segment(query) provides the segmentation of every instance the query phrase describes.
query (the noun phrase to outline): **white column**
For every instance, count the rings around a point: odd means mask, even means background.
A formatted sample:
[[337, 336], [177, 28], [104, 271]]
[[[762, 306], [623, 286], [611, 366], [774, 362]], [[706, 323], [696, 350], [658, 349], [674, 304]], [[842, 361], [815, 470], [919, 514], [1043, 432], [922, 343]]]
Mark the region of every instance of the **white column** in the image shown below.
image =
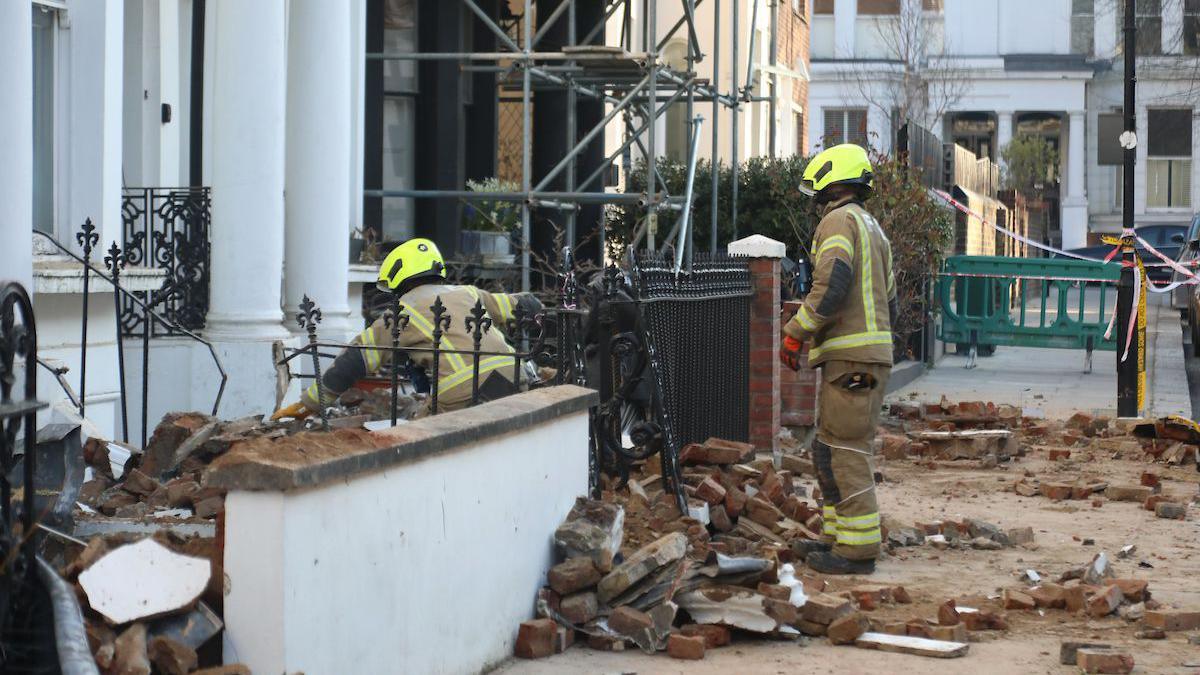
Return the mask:
[[56, 143], [65, 143], [68, 150], [68, 208], [64, 234], [76, 232], [86, 218], [91, 218], [100, 233], [99, 247], [106, 250], [112, 242], [122, 240], [121, 201], [123, 157], [123, 112], [124, 2], [120, 0], [98, 0], [72, 3], [70, 13], [69, 101], [57, 101], [55, 105], [66, 105], [68, 125], [66, 136], [56, 135]]
[[5, 149], [0, 155], [0, 236], [0, 280], [16, 280], [32, 291], [32, 141], [33, 133], [32, 110], [32, 35], [31, 2], [0, 2], [0, 65], [0, 107], [0, 147]]
[[293, 316], [304, 295], [308, 295], [323, 311], [323, 328], [342, 333], [352, 331], [348, 301], [349, 235], [349, 194], [345, 187], [351, 172], [350, 134], [351, 54], [350, 7], [341, 0], [292, 0], [289, 13], [288, 53], [285, 282], [287, 316]]
[[835, 58], [853, 58], [855, 54], [855, 42], [857, 15], [857, 0], [835, 0], [834, 13], [835, 34], [834, 51]]
[[1013, 129], [1014, 115], [1013, 111], [997, 111], [997, 142], [994, 154], [994, 158], [998, 163], [1002, 161], [1001, 159], [1003, 150], [1011, 141], [1013, 137]]
[[1062, 208], [1062, 231], [1063, 247], [1068, 249], [1087, 246], [1088, 212], [1085, 179], [1086, 146], [1085, 141], [1085, 124], [1086, 116], [1084, 111], [1070, 111], [1068, 125], [1066, 193]]
[[206, 332], [216, 340], [229, 342], [267, 340], [286, 337], [280, 305], [284, 225], [284, 160], [286, 59], [284, 0], [219, 0], [208, 7], [215, 12], [213, 83], [211, 303]]
[[[159, 78], [159, 109], [154, 119], [159, 132], [158, 185], [172, 187], [187, 183], [181, 178], [182, 166], [180, 154], [184, 141], [180, 114], [182, 110], [180, 94], [183, 76], [181, 61], [180, 0], [159, 0], [158, 46], [160, 63]], [[165, 103], [171, 110], [171, 119], [167, 123], [162, 120], [162, 107]]]

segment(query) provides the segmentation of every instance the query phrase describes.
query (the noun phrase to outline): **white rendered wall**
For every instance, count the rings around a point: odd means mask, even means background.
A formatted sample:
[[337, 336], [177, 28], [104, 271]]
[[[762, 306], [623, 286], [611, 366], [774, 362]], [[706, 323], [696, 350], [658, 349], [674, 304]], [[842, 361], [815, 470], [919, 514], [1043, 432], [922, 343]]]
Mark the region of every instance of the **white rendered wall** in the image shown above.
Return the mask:
[[30, 233], [32, 218], [32, 138], [33, 132], [32, 109], [32, 35], [31, 6], [29, 2], [0, 3], [0, 65], [0, 134], [0, 195], [0, 276], [0, 280], [16, 280], [29, 289], [32, 283], [32, 259]]
[[552, 562], [552, 533], [587, 486], [587, 412], [578, 412], [519, 432], [496, 437], [409, 464], [293, 493], [231, 491], [226, 499], [224, 568], [227, 579], [224, 644], [225, 662], [240, 662], [261, 673], [303, 672], [313, 675], [348, 673], [477, 673], [511, 655], [518, 625], [532, 616], [535, 596]]

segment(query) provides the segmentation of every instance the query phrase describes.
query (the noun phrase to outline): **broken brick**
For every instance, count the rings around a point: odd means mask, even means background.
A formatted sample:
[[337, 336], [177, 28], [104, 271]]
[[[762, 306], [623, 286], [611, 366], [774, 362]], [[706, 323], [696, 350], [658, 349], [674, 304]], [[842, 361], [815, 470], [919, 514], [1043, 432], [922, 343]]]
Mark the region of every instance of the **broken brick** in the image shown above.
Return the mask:
[[1038, 608], [1046, 608], [1061, 609], [1066, 607], [1066, 589], [1060, 585], [1051, 583], [1048, 583], [1027, 589], [1025, 593], [1031, 597]]
[[1186, 516], [1187, 508], [1185, 504], [1169, 502], [1160, 502], [1155, 507], [1155, 515], [1159, 518], [1183, 520]]
[[1161, 482], [1160, 476], [1154, 472], [1146, 471], [1141, 474], [1140, 481], [1141, 485], [1153, 488], [1160, 486]]
[[1031, 497], [1039, 494], [1039, 487], [1021, 480], [1014, 484], [1014, 490], [1017, 494], [1022, 496]]
[[679, 629], [679, 633], [685, 636], [692, 637], [704, 637], [705, 649], [712, 649], [728, 645], [731, 641], [731, 633], [728, 627], [714, 624], [686, 624]]
[[1066, 460], [1070, 458], [1071, 453], [1070, 449], [1060, 448], [1049, 449], [1049, 461], [1059, 461]]
[[1063, 641], [1060, 646], [1060, 664], [1065, 665], [1076, 665], [1078, 650], [1082, 648], [1110, 648], [1110, 645], [1103, 643], [1094, 643], [1075, 641]]
[[1076, 664], [1083, 673], [1123, 674], [1130, 673], [1134, 666], [1134, 660], [1131, 655], [1111, 649], [1097, 648], [1081, 648], [1077, 651]]
[[158, 636], [150, 640], [148, 652], [151, 661], [156, 671], [169, 675], [186, 675], [197, 668], [198, 658], [196, 651], [190, 647], [168, 637], [164, 636]]
[[526, 621], [520, 624], [514, 652], [517, 657], [529, 659], [543, 658], [554, 654], [555, 641], [557, 630], [557, 624], [552, 620], [543, 618]]
[[1040, 494], [1050, 499], [1057, 501], [1065, 500], [1071, 498], [1073, 490], [1073, 486], [1069, 484], [1059, 483], [1041, 483], [1039, 487]]
[[587, 646], [591, 649], [602, 651], [623, 651], [625, 648], [625, 641], [619, 638], [603, 635], [589, 635], [587, 641]]
[[956, 609], [954, 600], [951, 599], [946, 601], [938, 607], [938, 625], [953, 625], [961, 622], [960, 614]]
[[1200, 612], [1171, 610], [1152, 610], [1146, 612], [1144, 619], [1145, 625], [1150, 628], [1155, 628], [1167, 631], [1188, 631], [1200, 628]]
[[568, 648], [574, 644], [575, 638], [575, 629], [565, 626], [557, 625], [554, 644], [554, 653], [559, 654], [565, 652]]
[[193, 504], [193, 495], [200, 491], [200, 486], [195, 481], [181, 478], [182, 479], [176, 479], [166, 484], [167, 498], [168, 505], [173, 508], [179, 508], [188, 507]]
[[706, 639], [702, 636], [689, 636], [678, 633], [672, 633], [667, 639], [667, 651], [669, 656], [676, 659], [699, 660], [704, 658], [706, 646]]
[[595, 585], [603, 577], [590, 558], [584, 557], [578, 557], [569, 559], [552, 567], [548, 574], [548, 583], [553, 590], [564, 596]]
[[968, 636], [966, 628], [963, 622], [949, 626], [929, 626], [929, 632], [931, 639], [956, 642], [968, 642]]
[[799, 609], [788, 600], [780, 600], [768, 597], [764, 597], [762, 601], [763, 612], [769, 617], [775, 620], [778, 625], [792, 625], [799, 617]]
[[1094, 618], [1101, 618], [1107, 616], [1118, 609], [1124, 596], [1119, 586], [1115, 585], [1106, 586], [1103, 590], [1098, 592], [1089, 599], [1087, 605], [1088, 614]]
[[113, 661], [113, 671], [122, 675], [150, 675], [151, 667], [148, 654], [146, 625], [140, 623], [134, 623], [122, 632], [116, 639], [114, 644], [115, 654]]
[[760, 594], [772, 599], [790, 601], [791, 592], [791, 588], [778, 584], [771, 584], [759, 582], [757, 589]]
[[828, 626], [835, 620], [854, 612], [850, 601], [842, 597], [823, 593], [819, 593], [809, 597], [805, 604], [801, 608], [801, 613], [804, 620]]
[[851, 644], [864, 633], [870, 630], [870, 623], [868, 618], [861, 613], [855, 612], [839, 618], [829, 624], [826, 634], [832, 644], [837, 645]]
[[1086, 608], [1087, 603], [1086, 598], [1086, 589], [1082, 586], [1077, 585], [1065, 588], [1064, 595], [1065, 609], [1069, 612], [1079, 612]]
[[899, 604], [912, 604], [912, 598], [904, 586], [896, 586], [892, 588], [892, 596], [895, 602]]
[[932, 627], [925, 621], [918, 619], [911, 619], [906, 625], [906, 633], [908, 636], [928, 639], [932, 639]]
[[1004, 608], [1011, 610], [1031, 610], [1036, 607], [1036, 603], [1033, 597], [1024, 592], [1012, 589], [1004, 589], [1002, 595]]
[[1155, 494], [1148, 497], [1143, 503], [1143, 508], [1148, 511], [1155, 512], [1158, 503], [1174, 501], [1175, 497], [1163, 494]]
[[724, 506], [728, 516], [732, 519], [738, 519], [746, 505], [749, 498], [745, 492], [738, 488], [734, 487], [727, 487]]
[[1010, 545], [1016, 546], [1034, 542], [1034, 534], [1032, 526], [1023, 527], [1011, 528], [1006, 532]]
[[720, 532], [728, 532], [734, 528], [733, 524], [724, 506], [714, 506], [710, 508], [709, 515], [710, 522], [714, 529]]
[[599, 605], [595, 593], [590, 591], [582, 591], [562, 598], [560, 602], [559, 611], [563, 618], [575, 625], [580, 625], [592, 620], [598, 615]]
[[880, 452], [886, 459], [895, 460], [905, 459], [909, 455], [912, 443], [907, 437], [895, 434], [882, 434], [880, 437]]
[[688, 541], [685, 535], [677, 532], [666, 535], [642, 548], [630, 556], [622, 563], [601, 579], [597, 586], [598, 599], [605, 604], [660, 567], [683, 557], [686, 552]]

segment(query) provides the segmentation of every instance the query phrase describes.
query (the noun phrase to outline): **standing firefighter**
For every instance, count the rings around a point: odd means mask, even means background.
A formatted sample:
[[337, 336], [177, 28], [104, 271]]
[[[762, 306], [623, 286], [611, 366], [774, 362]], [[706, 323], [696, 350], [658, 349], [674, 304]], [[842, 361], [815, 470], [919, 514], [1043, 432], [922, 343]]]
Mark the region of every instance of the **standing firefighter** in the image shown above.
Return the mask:
[[[400, 334], [400, 348], [420, 348], [406, 352], [407, 359], [426, 374], [432, 374], [433, 354], [427, 350], [433, 347], [434, 318], [431, 308], [439, 298], [451, 320], [440, 339], [440, 348], [452, 351], [439, 354], [439, 381], [429, 385], [438, 387], [438, 411], [457, 410], [471, 405], [474, 369], [473, 336], [465, 321], [477, 301], [481, 301], [493, 324], [483, 335], [479, 351], [494, 354], [479, 356], [479, 400], [483, 402], [515, 393], [519, 385], [513, 383], [514, 357], [493, 355], [515, 352], [499, 328], [512, 319], [518, 306], [529, 315], [541, 310], [541, 304], [531, 293], [511, 294], [490, 293], [472, 286], [446, 285], [444, 261], [436, 245], [430, 240], [417, 238], [408, 241], [394, 248], [381, 265], [377, 285], [381, 290], [400, 295], [400, 310], [409, 316], [409, 324]], [[353, 339], [352, 344], [386, 347], [382, 349], [345, 349], [323, 374], [320, 391], [323, 400], [319, 402], [316, 382], [305, 389], [300, 401], [277, 411], [272, 419], [305, 417], [333, 404], [340, 395], [362, 378], [377, 372], [390, 361], [391, 330], [382, 317]]]
[[890, 244], [875, 218], [862, 206], [873, 192], [873, 170], [864, 148], [845, 143], [816, 154], [804, 171], [800, 191], [814, 197], [822, 218], [813, 237], [814, 265], [812, 288], [798, 312], [783, 327], [782, 361], [794, 370], [798, 368], [803, 342], [810, 341], [809, 364], [821, 369], [817, 435], [812, 449], [822, 495], [825, 542], [808, 542], [804, 553], [811, 569], [830, 574], [865, 574], [873, 572], [881, 541], [880, 520], [875, 492], [872, 445], [892, 362], [892, 327], [896, 313], [896, 295]]

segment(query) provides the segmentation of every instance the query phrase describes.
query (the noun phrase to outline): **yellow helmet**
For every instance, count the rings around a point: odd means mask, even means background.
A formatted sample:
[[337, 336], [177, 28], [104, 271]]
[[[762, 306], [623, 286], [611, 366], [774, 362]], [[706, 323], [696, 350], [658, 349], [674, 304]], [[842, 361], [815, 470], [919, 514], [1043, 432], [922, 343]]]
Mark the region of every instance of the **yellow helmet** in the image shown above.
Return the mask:
[[867, 152], [863, 147], [855, 144], [842, 144], [827, 149], [814, 156], [805, 167], [799, 188], [802, 193], [812, 197], [831, 185], [840, 184], [862, 185], [869, 190], [873, 188], [873, 170]]
[[445, 269], [442, 255], [434, 242], [423, 238], [413, 238], [394, 248], [385, 259], [380, 267], [377, 285], [381, 290], [396, 291], [406, 280], [426, 276], [445, 277]]

